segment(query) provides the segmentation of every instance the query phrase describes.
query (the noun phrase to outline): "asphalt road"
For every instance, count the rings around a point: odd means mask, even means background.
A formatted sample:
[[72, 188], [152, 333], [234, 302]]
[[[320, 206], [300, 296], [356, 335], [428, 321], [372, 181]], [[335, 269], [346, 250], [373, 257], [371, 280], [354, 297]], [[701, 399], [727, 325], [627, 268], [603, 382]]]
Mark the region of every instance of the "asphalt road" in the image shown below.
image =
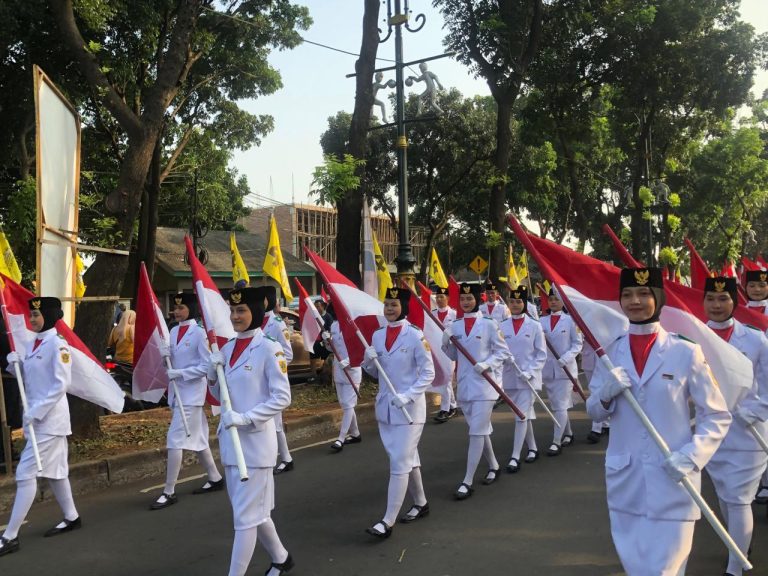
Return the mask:
[[[603, 481], [603, 445], [591, 446], [584, 442], [589, 423], [581, 409], [572, 412], [577, 443], [555, 459], [544, 456], [515, 475], [503, 474], [497, 483], [488, 487], [479, 484], [486, 467], [481, 461], [472, 498], [459, 503], [451, 495], [464, 476], [467, 440], [465, 423], [461, 417], [442, 425], [427, 424], [420, 444], [423, 476], [432, 514], [414, 524], [395, 526], [392, 537], [385, 541], [374, 540], [363, 531], [384, 514], [388, 475], [387, 459], [374, 427], [363, 428], [364, 441], [331, 455], [327, 442], [294, 450], [295, 470], [277, 478], [277, 506], [273, 515], [278, 531], [297, 564], [291, 574], [302, 576], [402, 575], [445, 576], [513, 573], [517, 575], [558, 576], [602, 576], [623, 574], [611, 542]], [[232, 538], [231, 510], [224, 492], [194, 497], [190, 491], [203, 481], [198, 478], [178, 485], [179, 504], [161, 511], [150, 512], [147, 507], [161, 489], [145, 490], [164, 481], [160, 478], [137, 485], [128, 485], [76, 500], [84, 524], [82, 530], [45, 540], [41, 534], [60, 519], [56, 503], [35, 504], [21, 534], [21, 552], [0, 558], [0, 574], [12, 576], [39, 575], [138, 576], [165, 575], [206, 576], [227, 574]], [[726, 552], [704, 520], [698, 523], [688, 575], [722, 575]], [[750, 576], [768, 575], [768, 522], [765, 507], [757, 507], [753, 562], [757, 566]], [[510, 451], [513, 425], [511, 415], [500, 408], [494, 416], [494, 444], [499, 461], [505, 466]], [[543, 453], [551, 435], [551, 423], [540, 415], [537, 424], [537, 440]], [[270, 561], [258, 545], [248, 574], [263, 574]], [[199, 473], [199, 469], [184, 469], [182, 479]], [[709, 502], [715, 502], [707, 482], [705, 493]]]

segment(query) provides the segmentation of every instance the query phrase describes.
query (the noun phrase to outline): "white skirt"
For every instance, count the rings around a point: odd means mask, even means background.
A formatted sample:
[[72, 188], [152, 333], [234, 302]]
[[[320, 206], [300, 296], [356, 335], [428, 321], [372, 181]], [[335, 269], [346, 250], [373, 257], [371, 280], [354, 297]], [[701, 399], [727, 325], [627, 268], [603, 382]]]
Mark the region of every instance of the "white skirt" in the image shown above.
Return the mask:
[[642, 516], [613, 511], [609, 511], [612, 539], [627, 576], [682, 576], [685, 572], [685, 567], [691, 550], [695, 521], [652, 520]]
[[492, 434], [493, 430], [491, 423], [491, 417], [495, 400], [480, 400], [476, 401], [458, 401], [469, 428], [469, 436], [483, 436]]
[[207, 419], [202, 406], [185, 406], [184, 411], [186, 415], [189, 428], [190, 436], [186, 435], [180, 411], [177, 406], [172, 409], [172, 418], [167, 437], [167, 449], [181, 449], [199, 452], [209, 448], [209, 429]]
[[38, 473], [31, 442], [28, 439], [22, 452], [15, 476], [17, 481], [33, 479], [39, 477], [53, 479], [63, 479], [68, 478], [68, 444], [66, 436], [54, 436], [42, 435], [37, 437], [37, 443], [43, 471]]
[[414, 467], [420, 467], [420, 460], [417, 448], [425, 424], [400, 425], [383, 423], [379, 422], [379, 430], [382, 443], [389, 457], [391, 474], [409, 474]]
[[274, 478], [272, 468], [247, 468], [249, 478], [247, 482], [241, 482], [239, 471], [236, 466], [225, 466], [225, 474], [227, 489], [233, 511], [234, 530], [244, 530], [258, 526], [268, 520], [274, 507]]
[[768, 456], [764, 451], [741, 451], [720, 449], [713, 456], [705, 468], [713, 482], [718, 498], [727, 503], [736, 504], [751, 505], [760, 483], [761, 476], [766, 467]]
[[[514, 389], [510, 390], [506, 389], [504, 391], [524, 415], [526, 419], [531, 420], [536, 419], [535, 410], [535, 401], [533, 393], [529, 388], [524, 389]], [[518, 419], [517, 415], [515, 413], [515, 419]]]
[[571, 393], [573, 389], [572, 383], [567, 378], [563, 379], [558, 378], [553, 380], [547, 379], [543, 380], [543, 387], [546, 392], [549, 399], [552, 411], [560, 411], [569, 409], [573, 407], [573, 399]]

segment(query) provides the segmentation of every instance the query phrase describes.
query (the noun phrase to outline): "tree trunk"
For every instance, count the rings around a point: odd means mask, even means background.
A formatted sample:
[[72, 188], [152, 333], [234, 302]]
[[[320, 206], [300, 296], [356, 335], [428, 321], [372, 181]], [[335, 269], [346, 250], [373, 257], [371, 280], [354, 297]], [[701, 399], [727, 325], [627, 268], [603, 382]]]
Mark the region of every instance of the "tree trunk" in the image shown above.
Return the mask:
[[[505, 231], [506, 195], [505, 177], [508, 171], [512, 133], [510, 127], [512, 108], [517, 93], [516, 89], [512, 94], [506, 94], [504, 98], [497, 99], [496, 150], [494, 156], [494, 165], [497, 178], [495, 179], [490, 192], [489, 209], [489, 220], [491, 232], [499, 233], [503, 236]], [[505, 258], [504, 241], [490, 249], [489, 277], [505, 276], [506, 265]]]
[[[364, 159], [366, 155], [367, 130], [369, 126], [373, 99], [372, 82], [379, 39], [378, 30], [379, 0], [365, 0], [360, 58], [356, 62], [356, 88], [355, 105], [350, 127], [349, 142], [349, 153], [357, 159]], [[365, 167], [361, 166], [357, 170], [361, 183], [361, 187], [347, 192], [343, 199], [337, 203], [337, 234], [336, 238], [337, 252], [336, 268], [356, 284], [360, 285], [360, 237], [362, 221], [363, 184]]]

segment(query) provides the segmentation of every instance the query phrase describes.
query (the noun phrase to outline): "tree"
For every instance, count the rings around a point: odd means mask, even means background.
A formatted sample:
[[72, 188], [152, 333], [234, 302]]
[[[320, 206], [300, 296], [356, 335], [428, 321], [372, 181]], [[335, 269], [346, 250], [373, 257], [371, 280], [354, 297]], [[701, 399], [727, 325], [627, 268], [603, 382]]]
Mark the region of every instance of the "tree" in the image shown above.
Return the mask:
[[[528, 70], [538, 50], [541, 37], [543, 10], [543, 0], [434, 0], [434, 5], [438, 7], [443, 15], [448, 32], [445, 42], [448, 47], [456, 52], [459, 61], [469, 66], [476, 75], [485, 78], [497, 106], [496, 147], [494, 158], [495, 172], [490, 191], [489, 214], [490, 232], [503, 235], [505, 230], [506, 196], [505, 192], [512, 136], [510, 129], [512, 107], [520, 92]], [[506, 269], [504, 247], [502, 243], [491, 250], [489, 274], [493, 276], [505, 275]]]

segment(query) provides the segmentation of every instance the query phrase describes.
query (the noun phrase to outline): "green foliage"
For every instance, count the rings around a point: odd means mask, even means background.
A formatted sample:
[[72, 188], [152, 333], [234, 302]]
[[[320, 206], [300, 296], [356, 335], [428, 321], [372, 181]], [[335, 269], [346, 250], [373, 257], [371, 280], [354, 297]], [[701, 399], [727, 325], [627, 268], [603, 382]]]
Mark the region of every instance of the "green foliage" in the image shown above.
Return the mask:
[[360, 177], [356, 174], [357, 168], [365, 165], [365, 159], [355, 159], [351, 154], [344, 154], [343, 159], [339, 161], [333, 154], [326, 154], [324, 158], [324, 164], [315, 168], [312, 183], [314, 187], [310, 193], [318, 197], [317, 203], [321, 205], [334, 204], [341, 200], [349, 191], [358, 188], [360, 184]]
[[678, 231], [680, 227], [681, 223], [681, 218], [678, 216], [673, 214], [669, 214], [667, 218], [667, 224], [669, 227], [671, 232], [674, 233]]
[[654, 201], [654, 196], [652, 192], [649, 188], [645, 186], [641, 186], [638, 191], [641, 202], [643, 207], [646, 208], [651, 207]]
[[676, 266], [679, 259], [677, 254], [672, 248], [668, 247], [664, 247], [659, 251], [658, 260], [660, 266]]
[[36, 182], [34, 178], [28, 177], [23, 180], [18, 181], [13, 184], [8, 195], [8, 206], [7, 215], [1, 222], [23, 276], [27, 280], [33, 279], [36, 266], [35, 244], [36, 226]]
[[679, 194], [675, 193], [670, 193], [668, 198], [670, 206], [674, 208], [676, 208], [680, 206], [681, 200]]
[[504, 244], [504, 238], [503, 234], [492, 231], [489, 231], [486, 237], [485, 246], [487, 249], [491, 249], [495, 248]]

